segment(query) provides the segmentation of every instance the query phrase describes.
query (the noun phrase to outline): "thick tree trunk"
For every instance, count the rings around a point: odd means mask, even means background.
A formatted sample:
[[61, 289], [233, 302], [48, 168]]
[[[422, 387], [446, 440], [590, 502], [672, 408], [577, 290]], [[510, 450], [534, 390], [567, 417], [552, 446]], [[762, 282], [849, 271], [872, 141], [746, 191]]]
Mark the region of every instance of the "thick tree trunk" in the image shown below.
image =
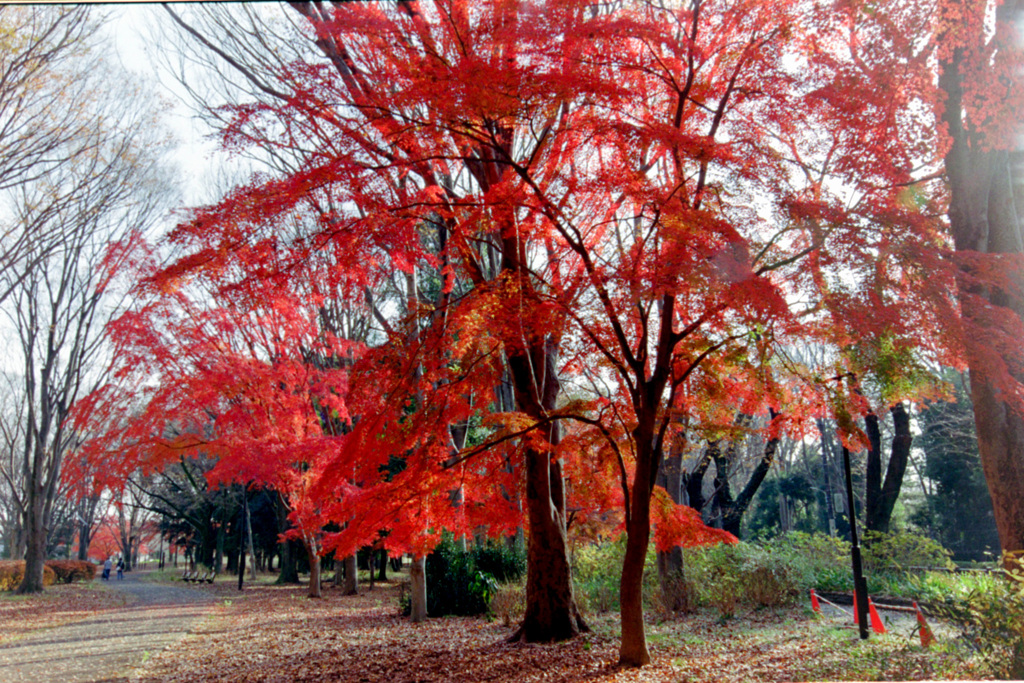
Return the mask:
[[78, 525], [78, 535], [79, 539], [78, 544], [77, 559], [80, 561], [87, 561], [88, 557], [89, 545], [91, 541], [91, 525], [87, 522], [83, 522]]
[[379, 566], [377, 580], [383, 582], [387, 582], [387, 572], [388, 556], [386, 548], [380, 548]]
[[321, 556], [311, 548], [307, 546], [307, 552], [310, 568], [310, 574], [308, 588], [308, 597], [313, 598], [322, 598], [321, 573]]
[[[527, 549], [527, 604], [523, 622], [511, 639], [529, 642], [546, 642], [566, 640], [588, 629], [575, 604], [566, 536], [564, 487], [560, 463], [552, 459], [550, 450], [527, 448], [525, 454], [526, 502], [529, 537]], [[509, 365], [520, 410], [540, 421], [555, 407], [560, 387], [557, 376], [557, 348], [549, 338], [543, 345], [533, 345], [527, 353], [509, 356]], [[553, 446], [559, 442], [560, 432], [557, 423], [550, 423], [546, 428], [549, 443]]]
[[427, 605], [425, 555], [414, 555], [410, 567], [411, 607], [410, 618], [413, 623], [421, 623], [427, 619]]
[[894, 432], [884, 482], [882, 478], [881, 453], [881, 433], [877, 416], [870, 414], [864, 419], [870, 445], [867, 458], [865, 489], [865, 530], [885, 533], [889, 530], [892, 513], [900, 493], [903, 480], [909, 460], [912, 442], [909, 416], [901, 402], [889, 408], [894, 424]]
[[26, 508], [24, 528], [24, 535], [26, 540], [25, 561], [25, 572], [22, 581], [16, 590], [17, 594], [27, 594], [43, 592], [43, 581], [44, 565], [46, 558], [46, 540], [47, 534], [44, 505], [40, 494], [29, 499]]
[[347, 556], [343, 559], [344, 571], [345, 578], [343, 588], [344, 595], [354, 595], [358, 594], [358, 568], [357, 555], [354, 553]]
[[[979, 78], [971, 68], [993, 69], [989, 62], [973, 63], [967, 55], [981, 52], [988, 38], [981, 30], [952, 52], [952, 59], [942, 64], [939, 85], [948, 96], [943, 117], [953, 141], [945, 160], [950, 189], [949, 217], [960, 267], [957, 281], [963, 319], [971, 388], [981, 461], [992, 501], [999, 538], [1007, 566], [1024, 562], [1024, 443], [1024, 421], [1019, 403], [1010, 403], [1006, 397], [1014, 395], [1024, 378], [1024, 368], [1018, 354], [1020, 325], [1024, 320], [1024, 301], [1020, 300], [1024, 277], [1013, 261], [994, 266], [1001, 256], [1019, 257], [1024, 251], [1021, 211], [1024, 206], [1024, 155], [1013, 140], [990, 140], [982, 122], [964, 120], [963, 81]], [[997, 8], [997, 22], [1016, 24], [1015, 31], [996, 30], [994, 41], [1018, 35], [1023, 23], [1020, 0], [1011, 0]], [[1002, 286], [984, 279], [985, 269], [995, 266], [1006, 281]], [[1020, 48], [1003, 44], [991, 53], [1000, 59]], [[981, 27], [987, 24], [979, 19], [974, 25]]]
[[627, 540], [620, 583], [620, 606], [621, 622], [620, 665], [634, 667], [649, 664], [650, 658], [645, 633], [642, 590], [645, 564], [650, 537], [650, 500], [653, 487], [655, 456], [651, 451], [652, 429], [642, 430], [643, 421], [634, 434], [637, 451], [636, 465], [626, 526]]
[[[279, 577], [275, 580], [277, 584], [299, 583], [294, 544], [291, 540], [281, 539], [278, 544], [279, 554]], [[279, 535], [285, 533], [288, 527], [286, 506], [279, 493], [275, 508]]]
[[529, 449], [525, 457], [527, 485], [526, 491], [527, 513], [530, 531], [527, 549], [528, 566], [527, 573], [527, 607], [522, 625], [513, 638], [529, 642], [542, 642], [566, 640], [579, 634], [581, 623], [575, 604], [568, 554], [564, 518], [552, 500], [550, 456], [548, 452]]

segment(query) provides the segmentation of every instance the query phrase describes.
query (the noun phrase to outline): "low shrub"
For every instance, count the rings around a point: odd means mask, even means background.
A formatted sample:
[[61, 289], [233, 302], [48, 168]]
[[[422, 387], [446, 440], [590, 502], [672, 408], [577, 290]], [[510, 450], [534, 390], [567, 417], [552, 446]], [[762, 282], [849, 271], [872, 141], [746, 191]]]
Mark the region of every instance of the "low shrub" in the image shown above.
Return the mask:
[[49, 560], [44, 564], [54, 572], [56, 578], [55, 583], [71, 583], [75, 581], [90, 581], [94, 579], [96, 574], [96, 565], [91, 562], [75, 560]]
[[901, 572], [913, 567], [930, 567], [952, 569], [954, 565], [951, 560], [951, 552], [931, 538], [906, 532], [882, 533], [869, 531], [864, 533], [863, 554], [865, 572]]
[[[467, 616], [486, 613], [492, 595], [497, 588], [497, 581], [490, 575], [478, 569], [473, 551], [468, 552], [450, 538], [446, 538], [426, 557], [427, 612], [430, 617], [449, 615]], [[403, 587], [400, 596], [400, 607], [403, 615], [411, 614], [411, 599], [408, 591]]]
[[685, 571], [695, 587], [698, 603], [719, 609], [724, 616], [732, 616], [739, 604], [767, 607], [775, 607], [791, 603], [801, 591], [803, 574], [794, 562], [792, 554], [780, 552], [773, 547], [740, 542], [734, 545], [721, 545], [687, 550], [684, 555]]
[[511, 546], [490, 541], [484, 544], [475, 546], [470, 550], [476, 569], [492, 577], [499, 583], [514, 582], [525, 576], [527, 567], [525, 548], [520, 544]]
[[980, 584], [965, 594], [948, 596], [941, 600], [932, 601], [929, 606], [930, 610], [959, 629], [969, 644], [976, 652], [982, 664], [994, 678], [1004, 680], [1024, 680], [1024, 573], [1014, 573], [1004, 578], [993, 578], [987, 586]]
[[[578, 608], [585, 614], [602, 613], [619, 609], [620, 595], [620, 580], [626, 541], [625, 534], [616, 539], [596, 544], [589, 544], [575, 549], [572, 558], [572, 567], [575, 596]], [[661, 604], [656, 563], [656, 554], [653, 544], [648, 548], [642, 589], [644, 607], [649, 610], [660, 608]]]
[[526, 609], [526, 593], [524, 581], [499, 583], [490, 598], [489, 611], [491, 615], [500, 620], [503, 625], [507, 627], [520, 623], [524, 617]]
[[[0, 591], [13, 591], [19, 586], [23, 579], [25, 570], [25, 561], [7, 560], [5, 561], [0, 561]], [[48, 586], [53, 585], [56, 581], [56, 573], [49, 567], [44, 565], [43, 580], [43, 585]]]

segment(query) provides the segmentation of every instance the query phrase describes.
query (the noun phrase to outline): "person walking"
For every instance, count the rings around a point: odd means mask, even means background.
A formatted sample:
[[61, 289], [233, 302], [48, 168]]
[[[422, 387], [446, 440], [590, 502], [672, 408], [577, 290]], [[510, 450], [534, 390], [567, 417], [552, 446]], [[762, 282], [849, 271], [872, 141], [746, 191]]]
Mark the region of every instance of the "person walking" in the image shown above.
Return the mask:
[[111, 570], [112, 566], [112, 561], [109, 555], [103, 563], [102, 580], [109, 580]]
[[124, 573], [125, 565], [123, 557], [119, 559], [117, 565], [117, 578], [122, 581], [124, 577], [123, 571]]

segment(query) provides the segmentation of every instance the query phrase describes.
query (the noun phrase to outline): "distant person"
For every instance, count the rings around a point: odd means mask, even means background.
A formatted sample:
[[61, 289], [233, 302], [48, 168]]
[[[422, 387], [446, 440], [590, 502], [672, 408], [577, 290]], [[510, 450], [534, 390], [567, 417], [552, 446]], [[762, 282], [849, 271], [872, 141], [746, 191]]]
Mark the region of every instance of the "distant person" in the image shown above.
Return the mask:
[[104, 561], [102, 575], [102, 580], [109, 580], [110, 574], [112, 567], [112, 561], [110, 557], [109, 557]]
[[119, 558], [119, 560], [116, 568], [117, 570], [117, 579], [123, 580], [124, 576], [125, 563], [123, 558]]

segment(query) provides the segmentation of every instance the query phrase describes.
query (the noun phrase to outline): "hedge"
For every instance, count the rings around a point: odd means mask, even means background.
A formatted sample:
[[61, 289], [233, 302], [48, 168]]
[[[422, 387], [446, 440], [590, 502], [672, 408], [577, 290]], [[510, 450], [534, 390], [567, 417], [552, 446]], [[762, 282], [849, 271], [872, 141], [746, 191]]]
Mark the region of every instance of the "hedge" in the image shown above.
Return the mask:
[[71, 583], [75, 581], [90, 581], [95, 578], [97, 569], [96, 565], [91, 562], [76, 560], [50, 560], [45, 562], [45, 566], [51, 569], [56, 574], [56, 583]]
[[[25, 565], [24, 561], [7, 560], [5, 561], [0, 561], [0, 590], [5, 591], [14, 591], [20, 584], [24, 576]], [[43, 580], [43, 585], [48, 586], [53, 585], [56, 581], [56, 574], [53, 569], [44, 565]]]

